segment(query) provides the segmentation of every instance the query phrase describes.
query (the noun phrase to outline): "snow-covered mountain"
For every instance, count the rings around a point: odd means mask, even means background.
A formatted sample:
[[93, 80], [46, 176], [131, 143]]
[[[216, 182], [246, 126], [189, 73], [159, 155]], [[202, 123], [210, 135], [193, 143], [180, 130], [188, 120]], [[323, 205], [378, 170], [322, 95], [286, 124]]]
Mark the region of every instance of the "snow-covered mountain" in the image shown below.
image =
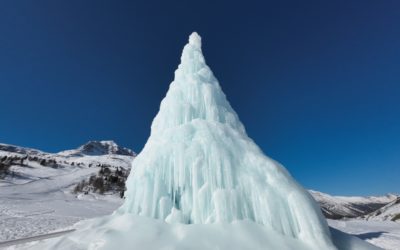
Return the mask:
[[34, 149], [5, 144], [0, 143], [0, 162], [11, 165], [23, 165], [30, 162], [37, 162], [41, 165], [46, 166], [51, 166], [55, 168], [70, 165], [89, 166], [96, 165], [107, 164], [113, 167], [117, 167], [130, 168], [130, 164], [136, 153], [129, 149], [118, 146], [114, 141], [90, 141], [76, 149], [68, 150], [57, 153], [49, 153]]
[[362, 216], [367, 215], [394, 202], [394, 201], [399, 199], [399, 196], [392, 194], [381, 196], [369, 196], [365, 197], [353, 196], [333, 196], [320, 192], [311, 190], [309, 191], [314, 198], [320, 205], [322, 211], [326, 218], [332, 219], [353, 218]]
[[0, 143], [0, 151], [13, 153], [26, 154], [34, 155], [38, 154], [42, 154], [44, 152], [34, 149], [28, 148], [6, 144]]
[[[64, 151], [57, 153], [49, 153], [34, 149], [5, 144], [0, 144], [0, 186], [7, 186], [15, 184], [22, 184], [53, 176], [65, 174], [65, 171], [71, 171], [75, 172], [75, 180], [71, 179], [67, 184], [72, 185], [80, 182], [83, 177], [89, 173], [96, 174], [101, 168], [118, 169], [122, 169], [126, 171], [130, 171], [131, 164], [136, 154], [132, 150], [118, 146], [114, 141], [91, 141], [76, 149]], [[85, 173], [84, 176], [79, 175], [78, 173]]]
[[70, 156], [81, 156], [90, 155], [94, 156], [105, 155], [119, 155], [134, 156], [137, 154], [131, 150], [127, 148], [122, 147], [118, 145], [113, 141], [112, 140], [108, 140], [106, 141], [90, 141], [76, 149], [70, 150], [62, 151], [58, 153], [59, 155]]
[[400, 222], [400, 197], [398, 197], [386, 205], [375, 211], [363, 217], [366, 219], [369, 220], [375, 220], [386, 221], [388, 220], [393, 221]]

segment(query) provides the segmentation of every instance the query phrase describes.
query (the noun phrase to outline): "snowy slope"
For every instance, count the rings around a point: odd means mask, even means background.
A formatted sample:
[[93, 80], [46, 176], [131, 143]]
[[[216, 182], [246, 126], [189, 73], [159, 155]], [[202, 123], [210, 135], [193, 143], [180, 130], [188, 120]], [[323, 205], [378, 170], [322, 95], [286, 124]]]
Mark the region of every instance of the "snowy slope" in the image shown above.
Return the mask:
[[89, 155], [93, 156], [106, 155], [117, 155], [136, 156], [136, 153], [131, 150], [127, 148], [121, 147], [114, 142], [115, 141], [108, 140], [110, 141], [90, 141], [83, 145], [78, 148], [78, 149], [62, 151], [58, 153], [59, 155], [70, 156], [89, 156]]
[[388, 221], [386, 220], [398, 222], [400, 223], [400, 197], [397, 197], [397, 198], [388, 204], [381, 208], [363, 217], [366, 219], [369, 220], [379, 220]]
[[7, 152], [21, 154], [27, 154], [32, 155], [43, 154], [43, 152], [39, 150], [28, 148], [16, 146], [13, 145], [0, 143], [0, 151], [4, 152], [3, 153]]
[[356, 196], [352, 197], [340, 196], [333, 196], [321, 192], [310, 190], [310, 193], [319, 204], [326, 218], [333, 219], [349, 218], [353, 218], [365, 215], [371, 213], [395, 200], [398, 196], [390, 194], [383, 196], [374, 196], [362, 197]]
[[104, 151], [108, 154], [100, 155], [88, 155], [80, 148], [74, 150], [74, 154], [53, 154], [26, 148], [4, 144], [0, 144], [0, 164], [9, 165], [8, 173], [0, 178], [0, 241], [32, 236], [71, 226], [79, 220], [107, 214], [121, 205], [122, 199], [115, 195], [100, 195], [96, 194], [82, 195], [76, 195], [71, 192], [74, 185], [98, 173], [101, 166], [108, 166], [112, 168], [119, 168], [129, 169], [134, 156], [133, 151], [131, 155], [120, 155], [112, 153], [117, 151], [108, 151], [106, 145]]
[[339, 230], [355, 236], [370, 243], [380, 247], [387, 250], [400, 250], [400, 224], [390, 221], [369, 221], [358, 219], [351, 219], [349, 220], [328, 220], [330, 227], [335, 228]]
[[[45, 177], [47, 173], [57, 172], [57, 169], [83, 167], [81, 168], [106, 166], [114, 168], [120, 167], [126, 169], [130, 169], [132, 160], [136, 154], [129, 149], [123, 148], [111, 141], [91, 141], [77, 149], [64, 151], [57, 153], [47, 153], [39, 150], [21, 147], [5, 144], [0, 144], [0, 164], [11, 166], [7, 174], [0, 182], [0, 186], [14, 183], [24, 183], [36, 178]], [[44, 167], [43, 170], [39, 168]]]

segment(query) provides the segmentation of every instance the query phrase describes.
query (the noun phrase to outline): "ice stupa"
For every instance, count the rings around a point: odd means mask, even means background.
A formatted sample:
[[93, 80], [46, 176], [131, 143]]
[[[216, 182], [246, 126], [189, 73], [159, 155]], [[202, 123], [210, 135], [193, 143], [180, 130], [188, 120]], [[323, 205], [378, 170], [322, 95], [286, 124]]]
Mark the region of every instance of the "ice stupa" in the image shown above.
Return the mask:
[[197, 33], [192, 33], [189, 38], [189, 43], [184, 47], [179, 67], [175, 72], [175, 79], [170, 85], [167, 95], [162, 101], [160, 109], [151, 126], [151, 134], [143, 150], [134, 161], [132, 167], [133, 171], [127, 182], [127, 199], [119, 211], [164, 220], [170, 223], [203, 224], [234, 221], [247, 219], [263, 225], [268, 225], [281, 234], [322, 246], [326, 249], [332, 248], [328, 226], [318, 207], [308, 193], [294, 180], [283, 166], [264, 155], [257, 145], [248, 137], [244, 128], [237, 115], [228, 102], [217, 80], [206, 63], [202, 53], [201, 38]]
[[222, 250], [332, 250], [337, 246], [341, 249], [377, 249], [355, 238], [333, 230], [335, 246], [332, 242], [330, 231], [317, 205], [310, 195], [294, 180], [283, 166], [264, 155], [258, 146], [248, 137], [244, 128], [237, 115], [228, 102], [217, 81], [204, 59], [201, 47], [201, 38], [197, 33], [193, 33], [183, 51], [180, 64], [166, 96], [161, 103], [160, 109], [152, 124], [150, 136], [143, 150], [134, 160], [131, 173], [127, 181], [127, 191], [125, 203], [112, 215], [87, 221], [77, 225], [77, 231], [62, 238], [37, 245], [34, 249], [80, 249], [195, 250], [217, 249]]

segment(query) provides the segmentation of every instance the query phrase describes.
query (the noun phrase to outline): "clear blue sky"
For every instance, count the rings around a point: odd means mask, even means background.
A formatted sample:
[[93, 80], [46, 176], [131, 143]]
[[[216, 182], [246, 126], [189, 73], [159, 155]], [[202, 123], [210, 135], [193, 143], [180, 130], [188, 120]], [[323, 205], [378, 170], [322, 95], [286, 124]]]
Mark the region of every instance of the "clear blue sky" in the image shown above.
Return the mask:
[[179, 61], [182, 48], [191, 32], [195, 30], [203, 37], [203, 49], [207, 62], [217, 77], [233, 108], [237, 111], [249, 134], [268, 155], [284, 164], [298, 181], [306, 187], [334, 194], [377, 194], [400, 191], [400, 3], [396, 1], [279, 1], [242, 1], [183, 1], [1, 1], [0, 9], [0, 142], [32, 147], [52, 152], [76, 147], [88, 140], [111, 139], [124, 146], [140, 151], [149, 135], [151, 122], [168, 87]]

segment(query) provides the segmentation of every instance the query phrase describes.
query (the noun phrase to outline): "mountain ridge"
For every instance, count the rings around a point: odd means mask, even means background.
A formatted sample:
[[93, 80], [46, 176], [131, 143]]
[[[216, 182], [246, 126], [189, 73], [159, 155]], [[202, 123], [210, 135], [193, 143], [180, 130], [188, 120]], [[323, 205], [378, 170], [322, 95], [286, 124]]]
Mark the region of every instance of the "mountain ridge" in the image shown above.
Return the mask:
[[135, 156], [136, 154], [135, 152], [128, 148], [118, 145], [115, 141], [111, 140], [91, 140], [87, 142], [76, 148], [72, 149], [63, 150], [58, 152], [49, 152], [29, 147], [20, 146], [12, 144], [4, 143], [0, 143], [0, 151], [5, 151], [23, 154], [29, 153], [32, 154], [50, 154], [57, 155], [57, 154], [66, 156], [71, 155], [75, 153], [78, 155], [96, 155], [89, 151], [92, 149], [99, 149], [98, 155], [107, 154], [115, 154]]
[[[309, 190], [310, 193], [319, 204], [323, 213], [326, 218], [333, 219], [342, 219], [351, 218], [364, 217], [386, 206], [394, 201], [394, 200], [399, 199], [400, 196], [395, 194], [389, 194], [378, 196], [334, 196], [324, 193], [312, 190]], [[372, 218], [372, 215], [367, 218]]]
[[130, 149], [123, 147], [120, 146], [112, 140], [103, 140], [99, 141], [91, 140], [76, 149], [60, 151], [57, 154], [68, 156], [73, 155], [73, 156], [92, 155], [97, 155], [112, 154], [132, 156], [136, 156], [136, 153]]
[[[129, 172], [131, 167], [131, 163], [136, 155], [135, 151], [118, 146], [114, 141], [90, 141], [75, 149], [63, 151], [56, 153], [49, 153], [34, 149], [0, 143], [0, 186], [26, 183], [40, 179], [50, 175], [55, 177], [57, 173], [62, 174], [65, 170], [97, 174], [101, 169], [108, 168], [109, 170]], [[82, 176], [77, 174], [76, 182], [80, 182]], [[70, 180], [70, 185], [75, 185], [74, 181]], [[89, 168], [93, 168], [90, 170], [84, 170]]]

